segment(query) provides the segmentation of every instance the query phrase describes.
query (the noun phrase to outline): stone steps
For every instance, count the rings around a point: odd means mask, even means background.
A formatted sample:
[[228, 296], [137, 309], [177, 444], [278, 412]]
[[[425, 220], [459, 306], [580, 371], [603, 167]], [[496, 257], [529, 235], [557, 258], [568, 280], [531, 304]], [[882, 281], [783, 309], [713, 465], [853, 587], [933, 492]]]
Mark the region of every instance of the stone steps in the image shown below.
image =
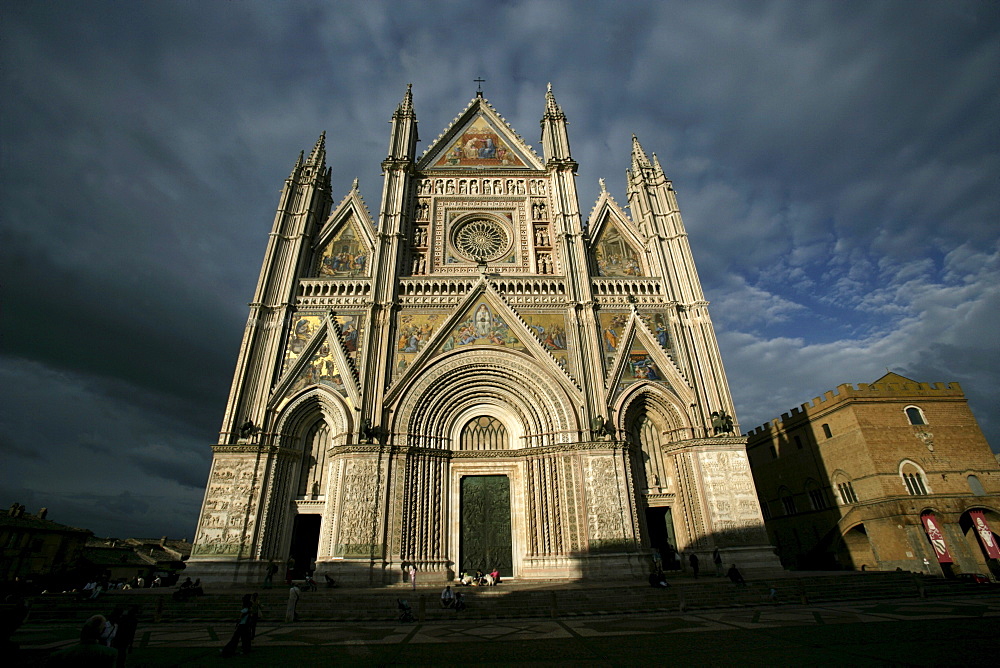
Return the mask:
[[[907, 573], [868, 573], [860, 574], [837, 574], [787, 575], [765, 581], [751, 581], [747, 587], [736, 587], [722, 578], [675, 578], [668, 589], [655, 589], [635, 583], [506, 583], [494, 588], [452, 587], [464, 596], [468, 608], [460, 613], [439, 607], [440, 586], [392, 587], [373, 589], [321, 589], [316, 592], [303, 591], [298, 606], [299, 618], [309, 621], [397, 620], [397, 598], [408, 599], [415, 615], [427, 621], [461, 618], [529, 618], [743, 607], [775, 604], [769, 597], [772, 586], [776, 590], [777, 602], [787, 604], [911, 598], [934, 596], [977, 593], [977, 586]], [[166, 622], [227, 621], [237, 617], [241, 596], [252, 588], [234, 587], [214, 591], [186, 602], [173, 601], [173, 589], [112, 592], [95, 601], [79, 602], [59, 594], [33, 598], [29, 623], [81, 621], [96, 613], [108, 614], [116, 605], [138, 604], [144, 618]], [[287, 601], [287, 588], [259, 590], [267, 621], [282, 621]]]

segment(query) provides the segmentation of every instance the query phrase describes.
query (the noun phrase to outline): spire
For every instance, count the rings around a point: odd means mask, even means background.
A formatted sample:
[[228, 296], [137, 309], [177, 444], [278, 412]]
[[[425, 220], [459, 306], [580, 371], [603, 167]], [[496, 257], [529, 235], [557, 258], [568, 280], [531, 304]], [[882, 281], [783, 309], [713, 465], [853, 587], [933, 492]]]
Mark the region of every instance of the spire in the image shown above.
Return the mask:
[[641, 146], [635, 134], [632, 134], [632, 159], [633, 171], [637, 172], [642, 168], [649, 168], [651, 165], [649, 160]]
[[412, 162], [416, 152], [416, 144], [419, 140], [417, 132], [417, 122], [412, 100], [412, 84], [408, 84], [403, 99], [393, 114], [391, 122], [392, 127], [388, 154], [382, 168], [386, 168], [386, 162]]
[[652, 159], [653, 165], [654, 173], [659, 176], [663, 176], [664, 174], [663, 170], [658, 160], [656, 153], [654, 151], [653, 156], [653, 161]]
[[316, 166], [325, 165], [325, 131], [323, 131], [316, 143], [309, 157], [307, 165]]
[[544, 156], [547, 163], [554, 161], [572, 165], [575, 171], [575, 164], [571, 155], [567, 130], [567, 119], [556, 101], [552, 89], [550, 82], [545, 97], [545, 112], [541, 121], [542, 133], [541, 138]]
[[359, 178], [355, 177], [352, 184], [352, 191], [357, 191], [359, 188]]
[[546, 103], [545, 118], [565, 118], [563, 113], [556, 100], [552, 91], [552, 85], [550, 81], [547, 86], [546, 99]]
[[413, 106], [412, 89], [412, 83], [408, 83], [403, 99], [397, 108], [394, 118], [408, 118], [415, 119], [415, 114]]
[[289, 178], [294, 178], [302, 166], [304, 157], [304, 152], [300, 151]]

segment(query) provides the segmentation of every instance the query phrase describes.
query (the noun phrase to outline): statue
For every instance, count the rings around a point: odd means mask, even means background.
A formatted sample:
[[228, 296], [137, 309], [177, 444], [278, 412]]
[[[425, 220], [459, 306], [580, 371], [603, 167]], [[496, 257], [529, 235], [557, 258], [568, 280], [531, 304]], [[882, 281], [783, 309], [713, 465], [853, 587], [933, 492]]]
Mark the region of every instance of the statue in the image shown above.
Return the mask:
[[250, 419], [247, 419], [245, 423], [240, 427], [240, 432], [239, 432], [241, 440], [247, 440], [257, 432], [257, 428]]
[[362, 442], [371, 442], [373, 438], [375, 431], [372, 426], [370, 419], [366, 417], [363, 420], [360, 427], [360, 436]]
[[733, 419], [724, 411], [712, 411], [711, 418], [713, 429], [713, 435], [718, 435], [732, 433], [734, 429]]
[[594, 438], [600, 438], [604, 436], [608, 433], [606, 426], [604, 417], [600, 415], [595, 415], [591, 421], [591, 431]]

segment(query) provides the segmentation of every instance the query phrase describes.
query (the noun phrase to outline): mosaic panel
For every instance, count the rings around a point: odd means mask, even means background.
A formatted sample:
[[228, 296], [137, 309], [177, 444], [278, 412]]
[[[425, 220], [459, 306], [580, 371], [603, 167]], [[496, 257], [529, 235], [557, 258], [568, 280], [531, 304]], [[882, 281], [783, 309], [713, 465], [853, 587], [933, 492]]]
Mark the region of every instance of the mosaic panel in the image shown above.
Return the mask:
[[594, 253], [599, 276], [645, 276], [638, 251], [630, 245], [616, 225], [609, 222], [601, 233], [595, 244]]
[[394, 366], [394, 378], [406, 370], [413, 360], [424, 348], [434, 332], [447, 317], [443, 314], [409, 313], [400, 314]]
[[458, 347], [472, 345], [490, 345], [506, 347], [521, 351], [526, 351], [524, 345], [511, 330], [504, 318], [484, 299], [480, 299], [467, 310], [463, 318], [448, 334], [443, 344], [438, 348], [437, 353], [447, 352]]
[[568, 369], [572, 362], [567, 349], [568, 342], [567, 337], [565, 316], [560, 313], [520, 313], [521, 317], [534, 332], [542, 344], [556, 359], [562, 367]]
[[282, 370], [282, 375], [290, 368], [305, 348], [323, 321], [325, 315], [319, 314], [298, 313], [293, 316], [294, 321], [289, 333]]
[[341, 227], [341, 228], [323, 250], [318, 263], [318, 277], [342, 277], [367, 275], [367, 270], [370, 252], [364, 243], [356, 226], [352, 219]]
[[640, 316], [644, 323], [654, 335], [660, 346], [666, 351], [670, 351], [672, 347], [666, 317], [661, 313], [642, 313]]
[[524, 167], [525, 163], [507, 143], [484, 118], [478, 117], [468, 125], [448, 149], [441, 156], [433, 166], [437, 167]]
[[616, 355], [621, 337], [623, 334], [628, 322], [629, 316], [629, 312], [607, 312], [603, 311], [599, 313], [599, 318], [601, 329], [601, 346], [606, 359], [610, 362]]
[[334, 358], [330, 346], [327, 342], [323, 342], [306, 365], [301, 368], [288, 390], [288, 394], [294, 394], [307, 387], [314, 385], [327, 385], [346, 397], [347, 393], [342, 377]]

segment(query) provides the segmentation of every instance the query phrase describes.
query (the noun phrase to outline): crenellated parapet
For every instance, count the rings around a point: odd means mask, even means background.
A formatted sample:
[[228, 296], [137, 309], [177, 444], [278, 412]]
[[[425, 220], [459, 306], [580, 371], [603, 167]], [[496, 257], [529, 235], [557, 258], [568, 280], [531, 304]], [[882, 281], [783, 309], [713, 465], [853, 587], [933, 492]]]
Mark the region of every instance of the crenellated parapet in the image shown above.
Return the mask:
[[941, 382], [930, 383], [913, 381], [892, 373], [893, 378], [888, 382], [862, 383], [857, 384], [847, 383], [838, 385], [836, 389], [825, 392], [822, 397], [815, 397], [811, 402], [807, 402], [772, 420], [747, 432], [747, 437], [784, 430], [789, 425], [799, 426], [802, 421], [822, 413], [828, 412], [849, 401], [866, 400], [882, 401], [895, 399], [901, 401], [909, 399], [925, 398], [965, 400], [964, 392], [958, 382], [945, 383]]

